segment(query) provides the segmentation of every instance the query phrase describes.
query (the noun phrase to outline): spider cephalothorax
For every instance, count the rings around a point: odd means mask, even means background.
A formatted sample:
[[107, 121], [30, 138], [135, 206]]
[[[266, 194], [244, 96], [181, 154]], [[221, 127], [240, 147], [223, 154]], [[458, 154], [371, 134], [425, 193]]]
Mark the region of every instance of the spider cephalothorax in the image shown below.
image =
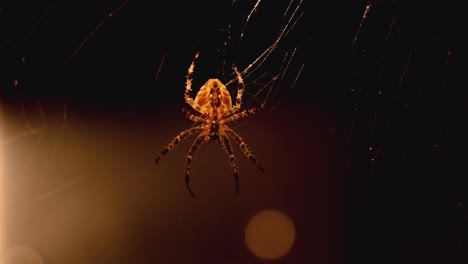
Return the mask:
[[252, 163], [256, 165], [259, 170], [263, 172], [262, 167], [257, 163], [255, 158], [241, 137], [225, 124], [254, 113], [256, 109], [250, 109], [239, 112], [245, 87], [241, 75], [235, 66], [233, 68], [237, 76], [239, 85], [235, 105], [232, 104], [232, 100], [229, 92], [224, 84], [219, 79], [210, 79], [202, 86], [194, 100], [190, 96], [192, 78], [195, 62], [200, 53], [197, 53], [188, 70], [185, 93], [185, 100], [197, 114], [192, 114], [183, 108], [187, 118], [195, 122], [195, 126], [183, 131], [178, 135], [164, 148], [154, 162], [158, 163], [160, 158], [171, 150], [177, 144], [182, 140], [195, 133], [199, 133], [189, 151], [187, 157], [185, 182], [190, 193], [194, 198], [195, 195], [191, 189], [189, 183], [192, 158], [196, 150], [202, 145], [207, 143], [214, 142], [221, 144], [229, 156], [236, 184], [236, 193], [239, 193], [238, 173], [232, 146], [230, 142], [230, 138], [234, 139], [240, 146], [242, 150]]

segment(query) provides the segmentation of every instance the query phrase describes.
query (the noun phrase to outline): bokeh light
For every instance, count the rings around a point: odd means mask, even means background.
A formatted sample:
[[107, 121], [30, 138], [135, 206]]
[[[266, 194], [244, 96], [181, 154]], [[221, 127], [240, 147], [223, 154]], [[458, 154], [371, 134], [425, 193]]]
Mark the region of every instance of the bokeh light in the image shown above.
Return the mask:
[[246, 228], [245, 237], [246, 244], [252, 253], [261, 258], [266, 259], [277, 259], [287, 254], [294, 244], [295, 236], [295, 226], [292, 220], [285, 213], [275, 210], [264, 210], [255, 215], [249, 222]]
[[8, 248], [4, 251], [4, 252], [0, 260], [0, 263], [5, 264], [43, 264], [45, 263], [42, 258], [37, 251], [29, 247], [25, 246], [16, 246]]

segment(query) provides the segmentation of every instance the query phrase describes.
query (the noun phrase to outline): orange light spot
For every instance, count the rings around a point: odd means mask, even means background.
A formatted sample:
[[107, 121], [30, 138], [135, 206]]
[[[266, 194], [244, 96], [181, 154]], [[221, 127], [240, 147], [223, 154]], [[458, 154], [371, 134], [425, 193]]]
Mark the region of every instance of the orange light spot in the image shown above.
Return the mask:
[[255, 215], [249, 222], [246, 228], [245, 235], [246, 244], [252, 253], [261, 258], [266, 259], [276, 259], [283, 256], [292, 248], [295, 238], [295, 227], [293, 221], [285, 214], [279, 211], [273, 210], [265, 210]]

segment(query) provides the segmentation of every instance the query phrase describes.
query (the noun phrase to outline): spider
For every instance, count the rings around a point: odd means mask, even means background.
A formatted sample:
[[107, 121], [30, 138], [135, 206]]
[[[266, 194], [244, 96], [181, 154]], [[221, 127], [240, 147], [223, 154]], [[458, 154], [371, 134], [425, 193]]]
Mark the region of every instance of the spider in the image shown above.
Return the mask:
[[234, 152], [231, 144], [230, 139], [234, 139], [248, 159], [262, 172], [264, 171], [240, 135], [226, 125], [226, 123], [231, 122], [255, 113], [255, 108], [240, 111], [245, 86], [242, 78], [236, 66], [233, 64], [233, 69], [237, 76], [238, 82], [238, 87], [235, 105], [232, 104], [232, 100], [229, 92], [224, 84], [218, 79], [210, 79], [200, 88], [194, 100], [189, 96], [192, 89], [192, 79], [195, 63], [199, 56], [199, 51], [195, 56], [189, 68], [186, 78], [185, 101], [197, 114], [192, 114], [187, 109], [182, 109], [188, 119], [195, 122], [194, 126], [181, 132], [160, 152], [159, 156], [154, 160], [157, 165], [159, 160], [180, 142], [192, 134], [199, 133], [189, 150], [186, 159], [186, 169], [185, 180], [186, 186], [192, 197], [197, 197], [189, 186], [192, 158], [198, 148], [207, 143], [217, 143], [223, 146], [229, 157], [236, 186], [236, 194], [239, 194], [239, 180]]

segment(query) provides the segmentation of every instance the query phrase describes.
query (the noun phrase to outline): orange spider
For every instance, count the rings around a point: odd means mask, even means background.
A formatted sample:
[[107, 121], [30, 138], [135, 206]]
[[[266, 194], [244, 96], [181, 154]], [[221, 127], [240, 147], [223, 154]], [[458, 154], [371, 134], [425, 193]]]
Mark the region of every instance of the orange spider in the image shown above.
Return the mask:
[[234, 139], [240, 146], [243, 152], [252, 163], [263, 173], [263, 168], [257, 163], [256, 159], [243, 140], [243, 138], [225, 124], [256, 112], [254, 108], [245, 110], [239, 112], [245, 87], [241, 75], [235, 65], [233, 68], [237, 76], [239, 86], [238, 87], [236, 102], [233, 107], [230, 94], [225, 85], [218, 79], [210, 79], [202, 86], [194, 100], [190, 96], [192, 81], [192, 77], [195, 63], [200, 54], [197, 52], [188, 70], [185, 93], [185, 101], [198, 113], [197, 115], [189, 113], [186, 109], [182, 109], [188, 119], [195, 122], [195, 126], [183, 131], [179, 134], [164, 148], [154, 162], [158, 164], [160, 158], [166, 154], [177, 145], [180, 141], [193, 134], [198, 132], [199, 134], [190, 148], [187, 156], [185, 182], [189, 192], [194, 198], [196, 197], [189, 184], [192, 158], [197, 149], [204, 144], [214, 142], [221, 144], [229, 156], [234, 178], [236, 185], [236, 194], [239, 194], [239, 179], [235, 159], [234, 152], [231, 144], [229, 138]]

